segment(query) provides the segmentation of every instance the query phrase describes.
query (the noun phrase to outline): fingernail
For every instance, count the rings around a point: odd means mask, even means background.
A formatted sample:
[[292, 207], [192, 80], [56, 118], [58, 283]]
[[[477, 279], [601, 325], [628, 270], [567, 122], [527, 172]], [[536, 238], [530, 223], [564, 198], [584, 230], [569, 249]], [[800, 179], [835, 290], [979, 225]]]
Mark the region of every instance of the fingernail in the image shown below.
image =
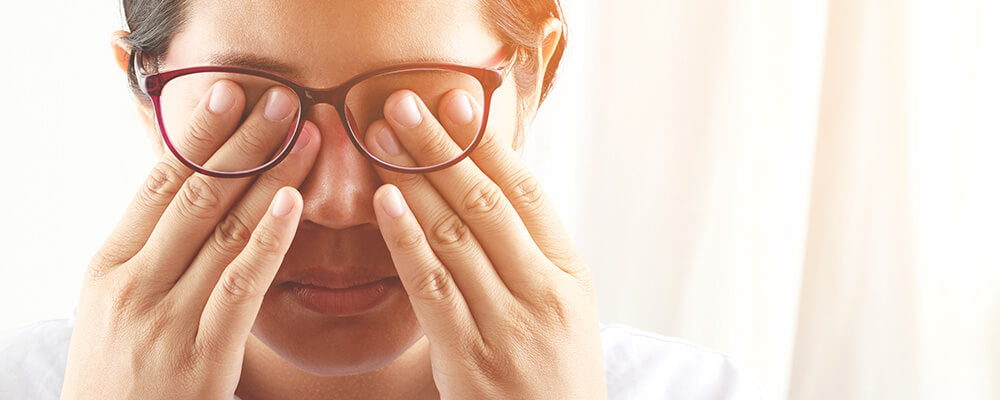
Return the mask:
[[272, 121], [281, 121], [287, 118], [295, 109], [295, 102], [285, 90], [278, 89], [272, 90], [265, 106], [264, 117]]
[[471, 102], [468, 95], [464, 92], [453, 96], [450, 102], [447, 106], [447, 115], [452, 122], [458, 125], [465, 125], [472, 122], [474, 117]]
[[220, 114], [231, 109], [235, 101], [232, 91], [223, 83], [220, 82], [213, 85], [209, 101], [208, 107], [211, 112], [215, 114]]
[[413, 128], [420, 124], [421, 120], [421, 116], [413, 94], [406, 94], [403, 99], [399, 100], [393, 109], [393, 118], [399, 123], [407, 127]]
[[294, 202], [290, 193], [290, 190], [283, 189], [279, 189], [271, 205], [271, 212], [272, 216], [280, 218], [289, 214], [293, 208]]
[[376, 141], [385, 152], [391, 155], [398, 155], [400, 152], [399, 144], [388, 126], [384, 126], [377, 131]]
[[391, 186], [386, 190], [386, 194], [383, 196], [382, 207], [386, 214], [393, 218], [396, 218], [404, 214], [405, 206], [404, 202], [400, 192], [395, 186]]
[[311, 129], [310, 124], [304, 124], [303, 128], [298, 137], [294, 146], [291, 151], [293, 153], [297, 153], [301, 151], [307, 147], [311, 140], [313, 134]]

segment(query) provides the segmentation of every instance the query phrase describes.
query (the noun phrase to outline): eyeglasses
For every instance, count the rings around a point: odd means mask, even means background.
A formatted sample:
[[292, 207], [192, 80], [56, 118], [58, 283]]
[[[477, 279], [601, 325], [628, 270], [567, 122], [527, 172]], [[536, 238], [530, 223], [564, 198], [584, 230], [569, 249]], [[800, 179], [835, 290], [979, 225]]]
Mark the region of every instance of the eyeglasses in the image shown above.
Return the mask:
[[[415, 63], [385, 67], [357, 75], [334, 87], [320, 89], [305, 87], [277, 74], [257, 69], [231, 66], [198, 66], [148, 74], [142, 69], [142, 54], [136, 50], [132, 55], [140, 90], [150, 98], [161, 135], [168, 149], [183, 164], [200, 173], [215, 177], [243, 177], [258, 174], [275, 166], [290, 153], [304, 125], [303, 110], [318, 104], [329, 104], [335, 108], [355, 148], [376, 165], [389, 170], [406, 173], [423, 173], [435, 171], [454, 165], [469, 155], [482, 139], [487, 125], [492, 95], [508, 76], [516, 60], [516, 50], [499, 67], [489, 68], [443, 63]], [[402, 165], [381, 159], [369, 150], [365, 138], [375, 122], [383, 118], [382, 111], [388, 95], [402, 89], [412, 90], [437, 118], [437, 103], [451, 90], [460, 88], [472, 96], [472, 104], [482, 107], [481, 121], [475, 133], [450, 134], [461, 151], [440, 160]], [[221, 123], [227, 128], [201, 126], [192, 119], [213, 84], [221, 80], [232, 81], [242, 88], [245, 100], [241, 119]], [[287, 112], [267, 117], [267, 110], [279, 90], [294, 98], [294, 110], [287, 104], [280, 105]], [[207, 146], [221, 153], [241, 155], [223, 159], [191, 150]], [[208, 131], [226, 130], [225, 134], [212, 135]]]

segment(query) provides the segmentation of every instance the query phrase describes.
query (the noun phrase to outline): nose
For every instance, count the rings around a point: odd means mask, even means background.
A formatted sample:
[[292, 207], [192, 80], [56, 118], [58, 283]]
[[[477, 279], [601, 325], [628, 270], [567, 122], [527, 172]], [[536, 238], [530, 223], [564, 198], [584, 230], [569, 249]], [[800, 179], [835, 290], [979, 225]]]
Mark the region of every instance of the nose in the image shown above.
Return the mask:
[[302, 219], [331, 229], [345, 229], [360, 225], [376, 223], [372, 202], [374, 193], [381, 182], [370, 163], [353, 145], [335, 109], [331, 105], [319, 104], [310, 108], [306, 115], [307, 119], [315, 123], [319, 128], [321, 135], [321, 146], [315, 164], [300, 187], [304, 202]]

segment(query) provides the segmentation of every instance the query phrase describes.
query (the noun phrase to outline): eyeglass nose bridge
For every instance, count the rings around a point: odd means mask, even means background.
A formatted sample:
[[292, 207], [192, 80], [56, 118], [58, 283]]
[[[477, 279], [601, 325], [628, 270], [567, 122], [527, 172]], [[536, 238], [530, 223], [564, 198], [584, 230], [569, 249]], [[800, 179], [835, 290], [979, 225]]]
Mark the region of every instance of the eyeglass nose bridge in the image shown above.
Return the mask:
[[300, 87], [301, 97], [305, 99], [302, 105], [302, 110], [307, 110], [316, 105], [325, 104], [332, 106], [340, 117], [341, 122], [355, 148], [363, 155], [381, 165], [389, 165], [385, 168], [396, 169], [396, 168], [379, 160], [366, 150], [359, 141], [354, 130], [357, 125], [351, 112], [345, 107], [347, 92], [351, 87], [348, 83], [334, 87], [323, 89]]
[[360, 152], [367, 153], [362, 147], [355, 136], [354, 129], [356, 123], [353, 116], [350, 111], [346, 109], [346, 98], [350, 85], [343, 85], [322, 89], [310, 88], [304, 87], [300, 88], [302, 97], [304, 102], [301, 106], [303, 114], [315, 105], [326, 104], [334, 108], [339, 116], [345, 130]]
[[428, 168], [410, 167], [405, 167], [393, 165], [379, 159], [367, 150], [361, 143], [354, 130], [357, 125], [351, 112], [345, 107], [347, 92], [352, 85], [345, 84], [326, 89], [300, 88], [302, 96], [305, 100], [305, 104], [301, 105], [303, 110], [319, 104], [327, 104], [333, 106], [340, 116], [343, 127], [348, 133], [349, 139], [359, 153], [381, 167], [398, 172], [411, 173], [416, 173], [441, 169], [457, 162], [458, 160]]
[[335, 87], [323, 89], [305, 88], [302, 89], [302, 96], [308, 102], [304, 106], [306, 108], [320, 104], [328, 104], [338, 109], [342, 108], [346, 100], [346, 86], [341, 85]]

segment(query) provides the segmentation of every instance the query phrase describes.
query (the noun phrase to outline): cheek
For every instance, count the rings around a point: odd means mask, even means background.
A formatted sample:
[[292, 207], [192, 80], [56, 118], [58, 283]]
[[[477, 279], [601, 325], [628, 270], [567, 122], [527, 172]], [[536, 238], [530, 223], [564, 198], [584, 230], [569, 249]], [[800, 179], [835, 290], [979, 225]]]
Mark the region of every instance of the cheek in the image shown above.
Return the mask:
[[158, 129], [156, 119], [151, 105], [147, 104], [141, 100], [135, 99], [136, 110], [142, 122], [147, 138], [156, 157], [160, 158], [166, 153], [166, 148]]
[[510, 79], [494, 92], [493, 97], [490, 103], [491, 107], [487, 124], [487, 132], [496, 136], [503, 143], [510, 143], [513, 148], [518, 148], [523, 140], [523, 134], [518, 130], [526, 125], [526, 121], [520, 121], [521, 117], [518, 112], [518, 104], [519, 100], [516, 94], [516, 87], [512, 79]]
[[154, 154], [159, 160], [169, 153], [169, 152], [154, 119], [146, 128], [148, 139]]

